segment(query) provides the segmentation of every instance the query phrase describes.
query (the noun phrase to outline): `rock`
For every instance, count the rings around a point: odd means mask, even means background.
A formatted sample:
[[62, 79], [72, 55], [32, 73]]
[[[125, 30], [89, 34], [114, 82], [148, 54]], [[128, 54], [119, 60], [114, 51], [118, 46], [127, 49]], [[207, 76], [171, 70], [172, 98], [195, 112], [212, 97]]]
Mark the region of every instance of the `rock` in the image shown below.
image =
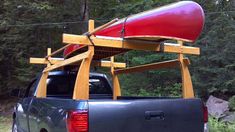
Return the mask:
[[210, 96], [206, 103], [206, 105], [208, 109], [208, 113], [212, 116], [218, 119], [225, 116], [225, 113], [229, 111], [229, 105], [228, 101], [223, 100], [215, 97], [214, 96]]
[[229, 123], [235, 123], [235, 112], [230, 112], [226, 114], [228, 115], [222, 118], [221, 119], [222, 122]]

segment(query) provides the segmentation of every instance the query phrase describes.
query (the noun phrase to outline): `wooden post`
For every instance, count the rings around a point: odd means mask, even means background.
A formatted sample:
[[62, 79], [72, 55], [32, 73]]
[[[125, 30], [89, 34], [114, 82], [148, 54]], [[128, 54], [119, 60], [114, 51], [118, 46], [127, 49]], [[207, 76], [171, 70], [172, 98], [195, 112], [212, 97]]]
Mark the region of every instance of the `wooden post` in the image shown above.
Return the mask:
[[[90, 51], [90, 53], [87, 58], [83, 59], [83, 60], [79, 68], [79, 70], [77, 74], [76, 82], [75, 83], [73, 95], [73, 99], [78, 100], [80, 99], [85, 100], [89, 99], [89, 81], [90, 67], [91, 63], [94, 53], [94, 46], [88, 46], [88, 51]], [[89, 20], [89, 26], [88, 28], [90, 33], [93, 29], [94, 31], [94, 20]]]
[[[47, 48], [47, 56], [50, 56], [51, 54], [51, 48]], [[47, 67], [51, 66], [50, 62], [49, 64], [48, 62]], [[51, 57], [46, 58], [50, 61], [50, 59]]]
[[[182, 86], [183, 98], [194, 98], [194, 94], [192, 82], [190, 74], [188, 67], [188, 62], [186, 61], [184, 61], [184, 56], [181, 52], [180, 54], [179, 52], [178, 59], [180, 63], [181, 72], [182, 80]], [[178, 41], [178, 44], [182, 47], [183, 47], [183, 43], [182, 41]]]
[[111, 70], [113, 85], [113, 99], [116, 100], [117, 98], [117, 96], [121, 96], [121, 91], [119, 81], [117, 74], [115, 74], [114, 67], [114, 56], [112, 56], [111, 59]]
[[[47, 80], [49, 73], [50, 72], [43, 72], [39, 82], [36, 94], [36, 97], [43, 98], [45, 98], [47, 93]], [[47, 48], [47, 55], [50, 56], [51, 54], [51, 48]], [[51, 65], [48, 61], [47, 63], [47, 67], [50, 67]], [[50, 57], [46, 58], [50, 61]]]

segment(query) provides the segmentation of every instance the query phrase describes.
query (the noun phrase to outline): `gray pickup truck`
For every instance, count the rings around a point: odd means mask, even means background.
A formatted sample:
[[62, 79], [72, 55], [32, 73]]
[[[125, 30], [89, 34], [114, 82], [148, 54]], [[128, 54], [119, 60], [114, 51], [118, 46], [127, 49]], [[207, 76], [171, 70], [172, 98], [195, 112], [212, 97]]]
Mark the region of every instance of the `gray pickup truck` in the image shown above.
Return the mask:
[[207, 121], [207, 110], [200, 99], [191, 99], [156, 97], [131, 97], [121, 96], [116, 100], [112, 100], [112, 89], [110, 83], [104, 74], [95, 73], [91, 73], [89, 83], [90, 89], [89, 100], [73, 100], [72, 97], [74, 85], [74, 81], [76, 80], [76, 72], [57, 71], [53, 72], [50, 72], [47, 81], [47, 98], [36, 98], [35, 96], [39, 79], [33, 80], [27, 89], [23, 98], [21, 98], [14, 108], [12, 131], [15, 132], [92, 132], [204, 132], [204, 126]]

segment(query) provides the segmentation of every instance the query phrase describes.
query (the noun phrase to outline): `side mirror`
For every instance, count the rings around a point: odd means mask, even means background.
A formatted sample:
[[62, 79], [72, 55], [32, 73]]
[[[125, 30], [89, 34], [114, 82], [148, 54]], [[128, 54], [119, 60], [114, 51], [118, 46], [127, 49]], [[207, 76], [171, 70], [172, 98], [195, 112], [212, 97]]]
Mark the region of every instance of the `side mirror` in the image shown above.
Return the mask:
[[10, 96], [15, 97], [20, 97], [21, 93], [20, 89], [13, 89], [10, 94]]

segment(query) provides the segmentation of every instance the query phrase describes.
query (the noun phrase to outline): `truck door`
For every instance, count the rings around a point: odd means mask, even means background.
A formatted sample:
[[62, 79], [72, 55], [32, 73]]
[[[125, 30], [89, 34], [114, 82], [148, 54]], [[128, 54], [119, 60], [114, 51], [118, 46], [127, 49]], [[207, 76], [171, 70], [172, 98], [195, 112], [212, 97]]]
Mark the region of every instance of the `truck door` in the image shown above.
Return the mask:
[[36, 79], [34, 79], [29, 85], [27, 88], [25, 93], [24, 98], [20, 99], [22, 100], [18, 102], [20, 103], [17, 103], [16, 112], [17, 117], [16, 119], [17, 125], [20, 127], [18, 128], [24, 131], [27, 132], [29, 131], [29, 128], [28, 123], [29, 125], [28, 118], [28, 112], [29, 106], [33, 96], [33, 90], [35, 89], [36, 83]]

